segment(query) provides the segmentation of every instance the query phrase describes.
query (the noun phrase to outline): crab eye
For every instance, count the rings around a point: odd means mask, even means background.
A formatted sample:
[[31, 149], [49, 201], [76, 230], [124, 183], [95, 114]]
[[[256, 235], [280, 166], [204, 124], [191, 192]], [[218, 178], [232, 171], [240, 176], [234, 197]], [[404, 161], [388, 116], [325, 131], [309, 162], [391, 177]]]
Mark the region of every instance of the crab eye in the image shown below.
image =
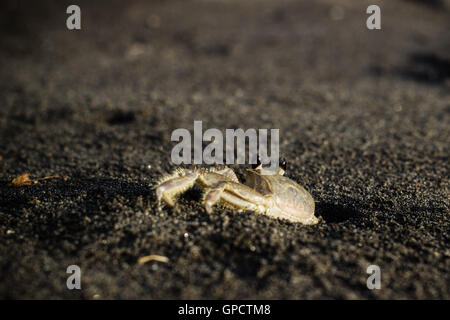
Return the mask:
[[280, 158], [279, 167], [285, 171], [287, 170], [287, 163], [285, 159], [283, 157], [281, 160]]
[[261, 165], [260, 157], [258, 155], [257, 159], [257, 163], [256, 164], [252, 164], [252, 169], [255, 169]]

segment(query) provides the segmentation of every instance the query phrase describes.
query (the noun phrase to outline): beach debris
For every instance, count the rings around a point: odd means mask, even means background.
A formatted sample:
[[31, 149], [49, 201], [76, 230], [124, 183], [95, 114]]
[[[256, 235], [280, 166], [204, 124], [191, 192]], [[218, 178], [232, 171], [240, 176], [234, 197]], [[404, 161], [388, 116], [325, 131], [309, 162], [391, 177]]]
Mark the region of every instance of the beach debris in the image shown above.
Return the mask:
[[151, 261], [155, 261], [164, 263], [168, 263], [169, 261], [170, 260], [166, 257], [161, 255], [151, 254], [153, 255], [144, 256], [138, 259], [138, 264], [142, 265], [146, 263]]
[[46, 176], [42, 178], [30, 179], [30, 173], [27, 172], [13, 179], [8, 185], [10, 187], [19, 187], [30, 186], [39, 182], [39, 181], [51, 179], [60, 178], [64, 180], [65, 182], [68, 178], [68, 176], [64, 174], [60, 175], [58, 175]]

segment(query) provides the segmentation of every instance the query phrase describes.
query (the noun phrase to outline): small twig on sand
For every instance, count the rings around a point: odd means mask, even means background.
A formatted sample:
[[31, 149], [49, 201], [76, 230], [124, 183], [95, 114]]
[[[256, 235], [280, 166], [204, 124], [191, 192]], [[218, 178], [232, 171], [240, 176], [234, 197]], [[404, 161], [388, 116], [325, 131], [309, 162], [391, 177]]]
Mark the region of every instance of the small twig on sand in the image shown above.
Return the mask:
[[159, 255], [148, 255], [150, 256], [145, 256], [138, 259], [138, 264], [142, 265], [150, 261], [156, 261], [164, 263], [168, 263], [169, 261], [169, 259], [167, 257]]
[[48, 180], [46, 179], [62, 178], [65, 182], [68, 178], [68, 176], [64, 174], [60, 175], [47, 176], [42, 178], [35, 179], [35, 181]]

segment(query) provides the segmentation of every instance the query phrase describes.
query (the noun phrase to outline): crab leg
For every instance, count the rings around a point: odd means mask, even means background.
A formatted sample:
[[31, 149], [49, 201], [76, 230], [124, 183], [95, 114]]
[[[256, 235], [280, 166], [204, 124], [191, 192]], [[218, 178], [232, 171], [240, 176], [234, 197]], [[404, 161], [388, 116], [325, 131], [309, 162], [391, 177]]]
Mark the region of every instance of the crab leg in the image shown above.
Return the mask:
[[208, 172], [204, 172], [193, 170], [185, 170], [185, 169], [176, 171], [171, 175], [164, 177], [159, 183], [156, 189], [156, 193], [158, 202], [162, 200], [171, 206], [174, 206], [175, 202], [174, 200], [175, 196], [185, 191], [193, 186], [198, 181], [203, 187], [208, 188], [222, 181], [233, 181], [237, 183], [239, 182], [236, 175], [232, 169], [228, 168], [225, 168], [220, 170]]
[[233, 182], [219, 182], [207, 192], [204, 199], [206, 212], [211, 213], [213, 205], [220, 201], [242, 210], [247, 210], [254, 211], [258, 213], [265, 213], [269, 207], [270, 209], [270, 203], [267, 198], [266, 198], [259, 193], [248, 186]]
[[225, 167], [225, 168], [216, 172], [217, 173], [226, 177], [235, 182], [239, 183], [239, 181], [235, 173], [231, 168]]
[[212, 206], [219, 201], [224, 190], [224, 186], [222, 183], [221, 185], [214, 187], [207, 191], [206, 192], [204, 198], [205, 208], [208, 214], [212, 212]]
[[182, 176], [170, 178], [158, 185], [156, 189], [156, 193], [158, 202], [163, 200], [170, 206], [174, 206], [174, 197], [178, 194], [183, 192], [192, 187], [195, 183], [199, 175], [198, 173], [189, 171], [188, 173]]

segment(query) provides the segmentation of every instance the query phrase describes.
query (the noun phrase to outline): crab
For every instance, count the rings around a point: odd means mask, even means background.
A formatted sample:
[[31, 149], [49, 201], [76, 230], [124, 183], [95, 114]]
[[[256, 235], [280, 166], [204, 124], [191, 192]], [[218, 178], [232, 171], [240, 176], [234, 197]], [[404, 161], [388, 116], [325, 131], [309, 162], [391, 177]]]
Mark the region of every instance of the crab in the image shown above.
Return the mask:
[[176, 196], [197, 185], [204, 190], [203, 203], [207, 213], [212, 213], [214, 205], [220, 204], [224, 207], [244, 211], [250, 211], [260, 214], [264, 214], [271, 217], [309, 225], [317, 224], [318, 220], [314, 215], [315, 203], [311, 195], [301, 186], [284, 175], [286, 170], [286, 161], [282, 160], [276, 172], [263, 168], [261, 162], [246, 170], [246, 184], [240, 183], [234, 171], [228, 167], [220, 168], [178, 169], [173, 173], [162, 178], [156, 186], [156, 194], [158, 202], [164, 201], [168, 205], [174, 207]]

